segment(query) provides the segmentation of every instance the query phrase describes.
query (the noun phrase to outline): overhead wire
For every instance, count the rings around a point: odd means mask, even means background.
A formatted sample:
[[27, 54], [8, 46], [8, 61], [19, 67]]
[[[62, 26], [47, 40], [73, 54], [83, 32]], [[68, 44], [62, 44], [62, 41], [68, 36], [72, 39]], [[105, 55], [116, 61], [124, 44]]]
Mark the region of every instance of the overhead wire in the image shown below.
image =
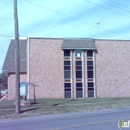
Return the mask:
[[130, 8], [118, 3], [112, 0], [108, 0], [112, 2], [112, 3], [116, 3], [115, 4], [128, 9], [130, 10]]
[[[52, 12], [62, 15], [66, 17], [68, 17], [75, 20], [86, 24], [87, 23], [83, 21], [70, 16], [59, 12], [53, 10], [48, 8], [34, 3], [26, 0], [22, 0], [24, 1], [34, 5], [38, 7], [43, 8]], [[97, 27], [98, 26], [88, 23], [87, 24]]]
[[[97, 27], [97, 26], [90, 23], [88, 23], [84, 21], [80, 20], [68, 15], [58, 12], [48, 8], [34, 3], [26, 0], [22, 0], [28, 3], [36, 6], [42, 8], [46, 10], [49, 10], [50, 11], [61, 15], [75, 20], [83, 23], [86, 24], [90, 25], [94, 27]], [[106, 29], [102, 27], [98, 27], [99, 28], [103, 30], [105, 30], [118, 35], [128, 38], [130, 38], [129, 36], [126, 36], [122, 34], [120, 34], [116, 32]]]
[[5, 37], [12, 37], [12, 36], [1, 34], [0, 35], [0, 36]]
[[92, 4], [100, 7], [110, 11], [118, 14], [126, 17], [130, 18], [130, 16], [123, 14], [118, 12], [105, 7], [92, 2], [88, 1], [89, 0], [84, 0], [84, 1]]
[[[4, 5], [4, 6], [0, 8], [0, 10], [4, 9], [12, 0], [9, 1], [9, 2]], [[1, 34], [0, 33], [0, 37], [12, 37], [12, 36]]]
[[114, 5], [110, 3], [103, 0], [100, 0], [100, 1], [109, 5], [111, 5], [117, 8], [130, 12], [130, 10], [125, 9], [116, 5]]
[[4, 5], [4, 6], [0, 8], [0, 10], [4, 9], [12, 0], [9, 1], [9, 2]]

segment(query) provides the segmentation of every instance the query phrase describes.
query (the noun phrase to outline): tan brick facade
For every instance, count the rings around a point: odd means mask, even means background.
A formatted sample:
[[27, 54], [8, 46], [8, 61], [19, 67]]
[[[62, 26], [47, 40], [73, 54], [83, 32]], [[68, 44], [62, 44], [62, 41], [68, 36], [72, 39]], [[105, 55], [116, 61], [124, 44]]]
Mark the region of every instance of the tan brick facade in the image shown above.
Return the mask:
[[[22, 73], [21, 77], [21, 82], [29, 81], [31, 83], [35, 84], [35, 90], [36, 98], [64, 98], [64, 52], [61, 48], [63, 42], [63, 38], [29, 38], [27, 48], [27, 54], [28, 54], [27, 58], [28, 62], [27, 69], [27, 75]], [[95, 68], [94, 72], [96, 77], [94, 78], [95, 84], [95, 97], [99, 98], [100, 97], [130, 97], [130, 88], [129, 90], [130, 82], [130, 71], [129, 73], [130, 67], [130, 41], [120, 40], [95, 40], [95, 44], [97, 48], [97, 52], [94, 55], [95, 62], [94, 64]], [[88, 98], [87, 67], [87, 51], [83, 49], [83, 94], [83, 98]], [[71, 91], [72, 89], [72, 98], [76, 98], [76, 79], [75, 74], [76, 76], [75, 63], [75, 51], [72, 49], [71, 54], [72, 75], [71, 76], [72, 80], [71, 85], [72, 83]], [[9, 99], [14, 99], [15, 95], [15, 74], [10, 74], [8, 78]], [[34, 87], [30, 86], [29, 93], [29, 98], [33, 98], [33, 88]]]
[[[9, 74], [8, 77], [8, 99], [10, 100], [15, 99], [15, 74], [13, 73], [11, 74]], [[27, 82], [27, 74], [25, 73], [21, 74], [20, 75], [20, 82]]]
[[112, 40], [95, 40], [95, 42], [97, 49], [98, 53], [96, 55], [96, 81], [97, 97], [130, 97], [130, 71], [129, 73], [130, 67], [130, 41]]
[[[35, 87], [36, 93], [36, 98], [64, 98], [64, 73], [63, 56], [63, 52], [61, 49], [62, 41], [64, 40], [60, 39], [30, 39], [30, 45], [29, 64], [29, 68], [30, 82], [36, 84], [37, 86]], [[29, 96], [30, 94], [30, 98], [32, 98], [32, 91], [31, 89]]]

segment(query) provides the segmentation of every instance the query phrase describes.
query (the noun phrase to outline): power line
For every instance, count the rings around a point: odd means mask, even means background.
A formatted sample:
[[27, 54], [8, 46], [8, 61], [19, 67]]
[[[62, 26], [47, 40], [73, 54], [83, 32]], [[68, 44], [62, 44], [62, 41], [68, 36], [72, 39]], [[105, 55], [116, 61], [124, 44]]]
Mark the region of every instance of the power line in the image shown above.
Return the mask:
[[[0, 37], [12, 37], [12, 36], [1, 34], [0, 33]], [[7, 6], [12, 0], [11, 0], [7, 3], [1, 8], [0, 9], [1, 10]]]
[[83, 21], [70, 16], [59, 12], [53, 10], [42, 6], [36, 4], [26, 0], [22, 0], [26, 2], [27, 2], [36, 6], [50, 11], [56, 13], [70, 18], [75, 20], [86, 24], [86, 23], [92, 26], [96, 27], [97, 26]]
[[[40, 5], [38, 5], [29, 1], [25, 0], [22, 1], [24, 1], [31, 4], [36, 6], [50, 11], [61, 15], [75, 20], [83, 23], [86, 24], [90, 25], [97, 28], [97, 26], [86, 22], [75, 18], [67, 15], [53, 10], [42, 6]], [[128, 38], [130, 38], [129, 36], [127, 36], [120, 34], [116, 32], [114, 32], [110, 30], [100, 27], [99, 28], [103, 30], [108, 31], [115, 34]]]
[[108, 1], [111, 1], [112, 3], [116, 3], [115, 4], [128, 9], [130, 10], [130, 8], [120, 4], [111, 0]]
[[87, 0], [84, 1], [87, 2], [100, 7], [110, 11], [121, 15], [126, 17], [130, 18], [130, 16], [126, 15], [123, 14], [113, 10], [111, 10], [108, 8], [102, 6], [94, 3]]
[[0, 36], [5, 37], [12, 37], [12, 36], [1, 34], [0, 35]]
[[9, 4], [12, 0], [11, 0], [7, 3], [1, 8], [0, 9], [1, 10]]
[[120, 9], [130, 12], [130, 10], [125, 9], [116, 5], [114, 5], [108, 2], [106, 2], [102, 0], [100, 0], [100, 1], [113, 6]]

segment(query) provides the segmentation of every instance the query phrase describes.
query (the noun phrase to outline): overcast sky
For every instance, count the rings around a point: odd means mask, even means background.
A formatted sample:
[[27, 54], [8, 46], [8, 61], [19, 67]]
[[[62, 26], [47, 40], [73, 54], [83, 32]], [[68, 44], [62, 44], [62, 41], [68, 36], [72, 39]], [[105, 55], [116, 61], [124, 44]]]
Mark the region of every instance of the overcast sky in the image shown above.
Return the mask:
[[[30, 36], [41, 37], [73, 37], [80, 38], [78, 37], [87, 38], [93, 38], [98, 39], [96, 38], [109, 39], [126, 39], [130, 40], [130, 0], [18, 0], [18, 9], [19, 27], [19, 31], [20, 37], [26, 37]], [[14, 19], [13, 0], [0, 0], [0, 72], [2, 72], [2, 68], [4, 60], [10, 43], [11, 37], [14, 37]], [[7, 36], [1, 36], [5, 34]]]

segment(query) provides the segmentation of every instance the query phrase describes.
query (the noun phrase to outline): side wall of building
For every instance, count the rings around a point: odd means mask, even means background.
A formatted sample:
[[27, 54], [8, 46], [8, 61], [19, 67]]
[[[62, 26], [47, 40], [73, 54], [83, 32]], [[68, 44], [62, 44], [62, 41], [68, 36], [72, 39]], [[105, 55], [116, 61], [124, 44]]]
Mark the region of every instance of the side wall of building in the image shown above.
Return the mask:
[[[15, 98], [15, 75], [16, 74], [12, 73], [8, 75], [8, 100], [14, 100]], [[21, 74], [20, 75], [20, 82], [27, 82], [27, 74], [25, 73]]]
[[104, 40], [95, 40], [96, 47], [97, 47], [96, 62], [96, 86], [97, 94], [96, 92], [97, 98], [102, 97], [130, 97], [130, 71], [129, 73], [130, 67], [130, 41], [124, 41], [118, 40], [120, 41]]
[[[61, 50], [61, 46], [63, 41], [62, 39], [36, 39], [30, 38], [29, 41], [29, 82], [35, 84], [35, 90], [36, 98], [64, 98], [64, 58], [64, 54], [62, 48]], [[33, 87], [30, 87], [30, 92], [29, 97], [32, 98], [33, 98]]]

